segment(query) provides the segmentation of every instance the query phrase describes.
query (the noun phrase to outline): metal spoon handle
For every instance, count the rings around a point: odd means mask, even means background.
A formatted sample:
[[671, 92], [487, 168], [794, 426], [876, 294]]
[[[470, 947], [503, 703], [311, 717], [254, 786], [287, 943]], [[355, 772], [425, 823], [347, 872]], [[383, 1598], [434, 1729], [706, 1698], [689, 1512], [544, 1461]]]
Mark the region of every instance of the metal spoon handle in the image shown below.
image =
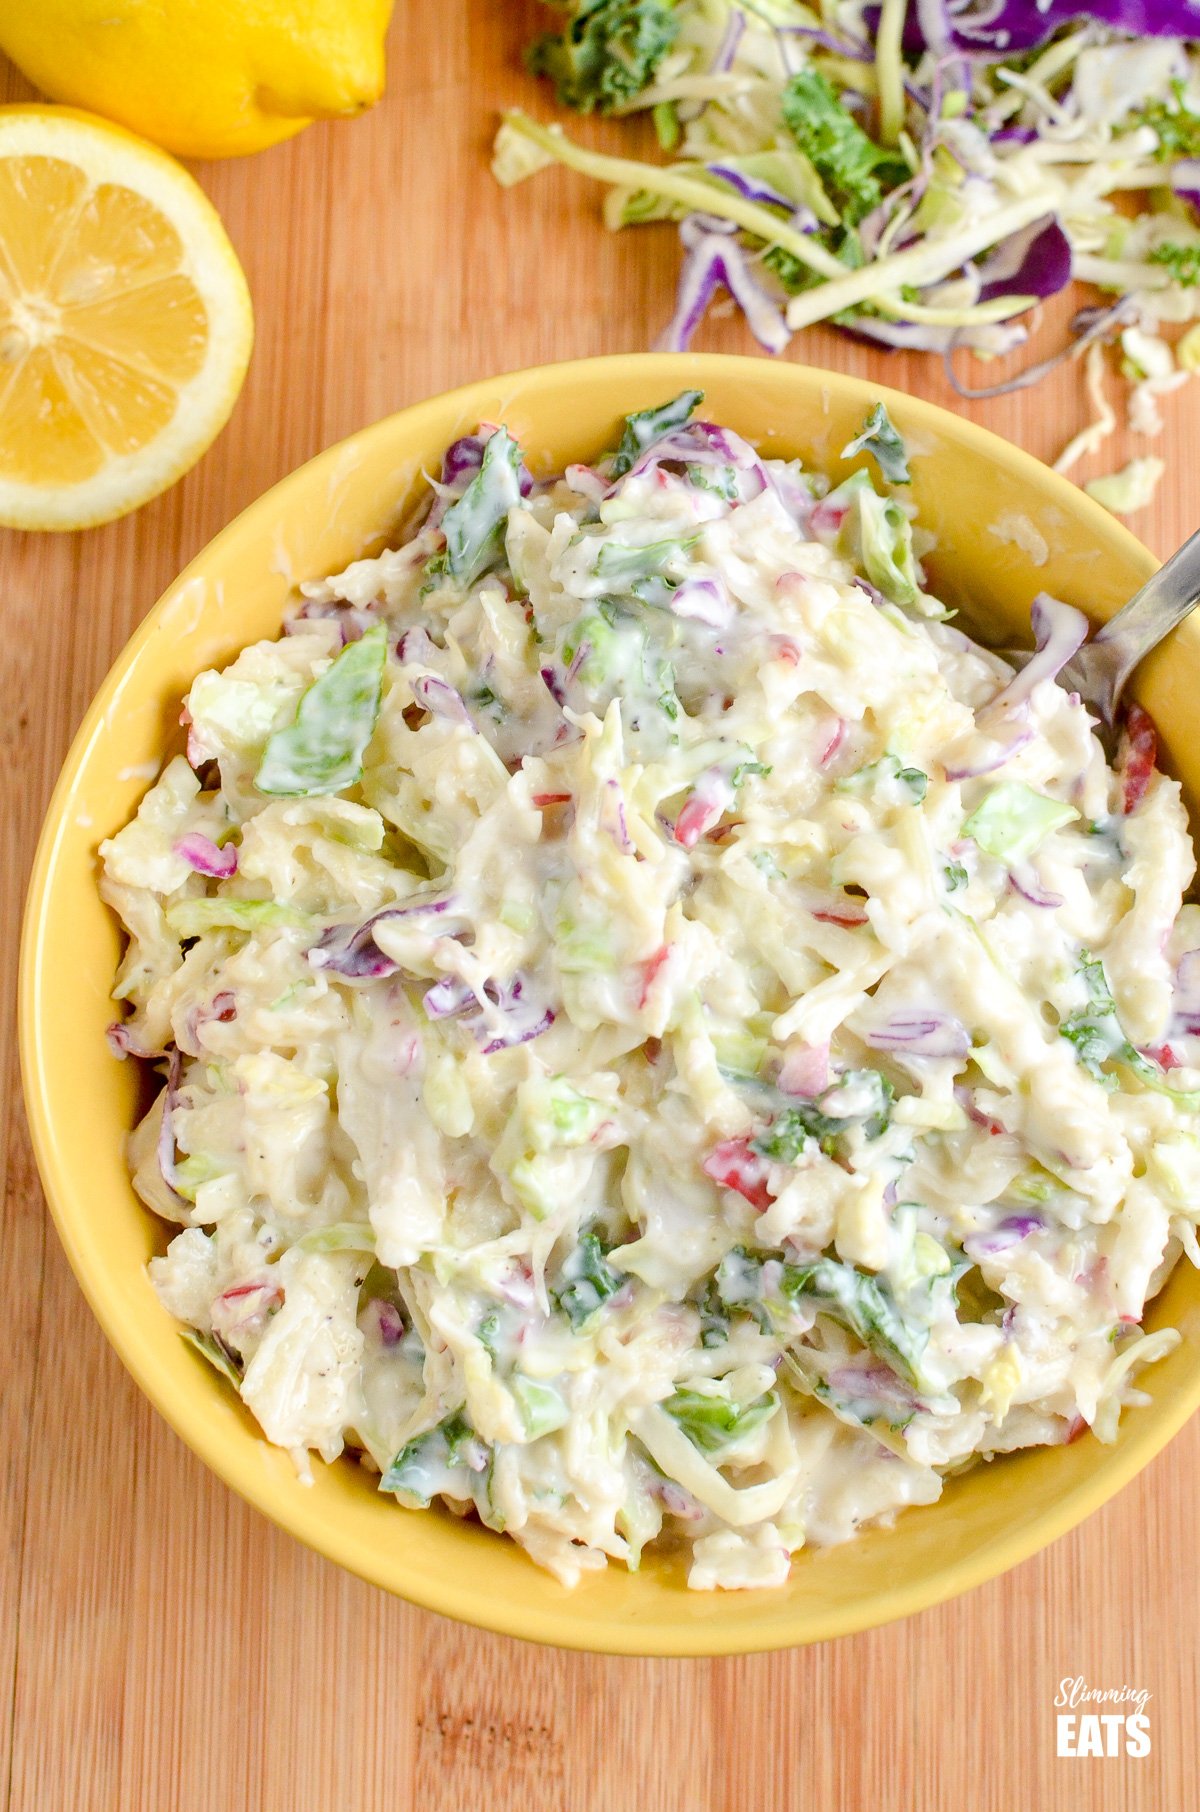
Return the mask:
[[1100, 709], [1108, 723], [1113, 724], [1123, 687], [1142, 659], [1200, 603], [1200, 531], [1195, 532], [1084, 647], [1076, 658], [1084, 684], [1081, 689]]
[[1200, 533], [1199, 529], [1169, 558], [1122, 609], [1101, 628], [1094, 640], [1120, 646], [1136, 660], [1145, 655], [1200, 602]]

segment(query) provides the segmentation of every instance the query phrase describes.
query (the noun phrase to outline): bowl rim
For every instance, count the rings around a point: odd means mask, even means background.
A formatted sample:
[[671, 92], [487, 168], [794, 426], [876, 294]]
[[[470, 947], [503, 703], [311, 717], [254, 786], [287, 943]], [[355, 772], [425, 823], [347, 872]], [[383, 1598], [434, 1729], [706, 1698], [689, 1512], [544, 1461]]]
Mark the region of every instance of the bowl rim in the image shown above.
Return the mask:
[[[750, 355], [639, 353], [562, 361], [486, 377], [406, 406], [331, 445], [271, 485], [211, 538], [167, 588], [119, 651], [76, 732], [50, 798], [32, 864], [21, 931], [18, 991], [19, 1054], [25, 1107], [36, 1164], [50, 1214], [74, 1274], [105, 1336], [135, 1381], [170, 1427], [220, 1480], [286, 1532], [363, 1579], [421, 1607], [489, 1631], [565, 1648], [617, 1655], [696, 1657], [764, 1652], [875, 1628], [953, 1598], [1005, 1572], [1070, 1531], [1125, 1486], [1172, 1438], [1200, 1403], [1200, 1365], [1184, 1388], [1139, 1416], [1099, 1474], [1080, 1481], [1028, 1526], [1014, 1528], [937, 1570], [829, 1608], [796, 1608], [797, 1627], [725, 1627], [719, 1619], [615, 1623], [574, 1609], [569, 1590], [558, 1615], [505, 1598], [489, 1599], [452, 1578], [419, 1569], [328, 1529], [309, 1509], [302, 1491], [282, 1498], [266, 1470], [253, 1473], [226, 1453], [218, 1436], [195, 1425], [187, 1400], [163, 1382], [148, 1350], [88, 1272], [80, 1237], [71, 1168], [61, 1148], [46, 1083], [49, 1029], [40, 1005], [46, 956], [44, 908], [69, 824], [65, 805], [84, 770], [112, 705], [179, 590], [199, 577], [222, 545], [260, 517], [275, 516], [291, 492], [300, 492], [353, 451], [409, 422], [419, 436], [422, 416], [471, 415], [474, 397], [493, 396], [498, 387], [565, 388], [582, 375], [611, 374], [615, 390], [636, 376], [662, 375], [662, 388], [704, 383], [705, 372], [762, 383], [770, 368]], [[1065, 477], [1002, 437], [927, 400], [864, 377], [789, 362], [778, 368], [844, 399], [883, 403], [913, 426], [951, 437], [999, 465], [1110, 543], [1115, 539], [1147, 577], [1160, 563], [1130, 531]]]

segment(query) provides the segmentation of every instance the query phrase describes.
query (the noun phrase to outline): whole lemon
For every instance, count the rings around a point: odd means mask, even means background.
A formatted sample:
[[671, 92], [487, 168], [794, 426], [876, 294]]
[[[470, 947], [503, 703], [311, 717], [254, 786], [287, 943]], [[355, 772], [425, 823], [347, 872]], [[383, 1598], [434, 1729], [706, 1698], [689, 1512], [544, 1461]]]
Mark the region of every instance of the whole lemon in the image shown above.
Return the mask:
[[178, 155], [209, 159], [256, 151], [292, 135], [317, 118], [352, 115], [375, 103], [384, 89], [384, 40], [393, 0], [0, 0], [0, 47], [45, 95], [112, 118]]

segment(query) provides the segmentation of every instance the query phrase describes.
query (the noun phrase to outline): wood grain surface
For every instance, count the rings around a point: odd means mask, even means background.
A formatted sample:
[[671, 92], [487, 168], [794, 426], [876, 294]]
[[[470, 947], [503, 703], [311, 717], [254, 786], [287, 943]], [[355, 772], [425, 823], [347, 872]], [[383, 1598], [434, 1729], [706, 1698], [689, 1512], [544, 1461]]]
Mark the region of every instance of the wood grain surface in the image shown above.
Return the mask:
[[[0, 1779], [13, 1812], [340, 1812], [419, 1806], [422, 1812], [768, 1812], [817, 1807], [859, 1812], [1198, 1807], [1194, 1751], [1200, 1641], [1195, 1536], [1200, 1426], [1195, 1420], [1137, 1482], [1082, 1528], [1002, 1580], [893, 1628], [783, 1655], [714, 1662], [619, 1661], [576, 1656], [472, 1632], [387, 1598], [294, 1544], [221, 1487], [149, 1409], [103, 1340], [69, 1272], [45, 1212], [23, 1125], [13, 1038], [0, 1049], [4, 1171], [0, 1327], [4, 1354], [0, 1422]], [[537, 22], [534, 0], [398, 0], [386, 101], [360, 121], [313, 129], [262, 156], [198, 169], [245, 262], [258, 314], [258, 347], [232, 424], [182, 484], [126, 521], [74, 537], [0, 535], [0, 733], [4, 792], [0, 960], [11, 1001], [19, 910], [38, 823], [73, 730], [115, 653], [173, 575], [226, 521], [299, 461], [380, 415], [468, 379], [553, 358], [645, 348], [668, 314], [676, 244], [670, 227], [606, 236], [592, 186], [556, 171], [508, 195], [493, 187], [485, 163], [496, 107], [516, 99], [545, 115], [547, 98], [522, 71], [518, 52]], [[1056, 1759], [1054, 1693], [1063, 1676], [1148, 1690], [1153, 1750], [1147, 1759]], [[1197, 524], [1197, 386], [1168, 399], [1168, 479], [1133, 526], [1161, 553]], [[1077, 368], [971, 414], [1048, 457], [1088, 417]], [[822, 329], [794, 347], [809, 362], [872, 374], [956, 407], [936, 360], [868, 352]], [[700, 347], [752, 351], [741, 325], [728, 317], [703, 328]], [[1153, 447], [1119, 439], [1106, 449], [1106, 466]], [[6, 68], [0, 98], [23, 101], [31, 91]], [[598, 122], [587, 135], [615, 144], [623, 129]]]

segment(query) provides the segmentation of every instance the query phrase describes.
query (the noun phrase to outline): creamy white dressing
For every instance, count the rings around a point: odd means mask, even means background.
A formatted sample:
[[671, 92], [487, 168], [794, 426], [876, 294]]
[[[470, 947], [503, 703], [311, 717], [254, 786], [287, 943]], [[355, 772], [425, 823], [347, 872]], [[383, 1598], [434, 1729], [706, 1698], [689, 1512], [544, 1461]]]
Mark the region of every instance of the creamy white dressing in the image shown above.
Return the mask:
[[1114, 1433], [1133, 1366], [1170, 1348], [1139, 1323], [1181, 1249], [1199, 1257], [1200, 1153], [1196, 907], [1181, 907], [1195, 864], [1177, 784], [1155, 771], [1144, 725], [1110, 771], [1082, 706], [1045, 675], [1018, 698], [1007, 666], [946, 623], [913, 563], [908, 513], [859, 477], [836, 490], [675, 409], [631, 439], [630, 455], [533, 486], [507, 436], [457, 442], [426, 522], [406, 547], [308, 587], [286, 634], [195, 680], [188, 699], [189, 759], [169, 762], [132, 823], [104, 845], [104, 892], [130, 933], [115, 995], [131, 1010], [112, 1036], [124, 1054], [169, 1060], [170, 1082], [130, 1145], [135, 1187], [182, 1230], [150, 1268], [161, 1299], [233, 1379], [268, 1437], [307, 1463], [355, 1450], [402, 1503], [468, 1506], [564, 1580], [662, 1541], [689, 1544], [696, 1588], [781, 1584], [794, 1554], [938, 1497], [944, 1472], [1016, 1447]]

